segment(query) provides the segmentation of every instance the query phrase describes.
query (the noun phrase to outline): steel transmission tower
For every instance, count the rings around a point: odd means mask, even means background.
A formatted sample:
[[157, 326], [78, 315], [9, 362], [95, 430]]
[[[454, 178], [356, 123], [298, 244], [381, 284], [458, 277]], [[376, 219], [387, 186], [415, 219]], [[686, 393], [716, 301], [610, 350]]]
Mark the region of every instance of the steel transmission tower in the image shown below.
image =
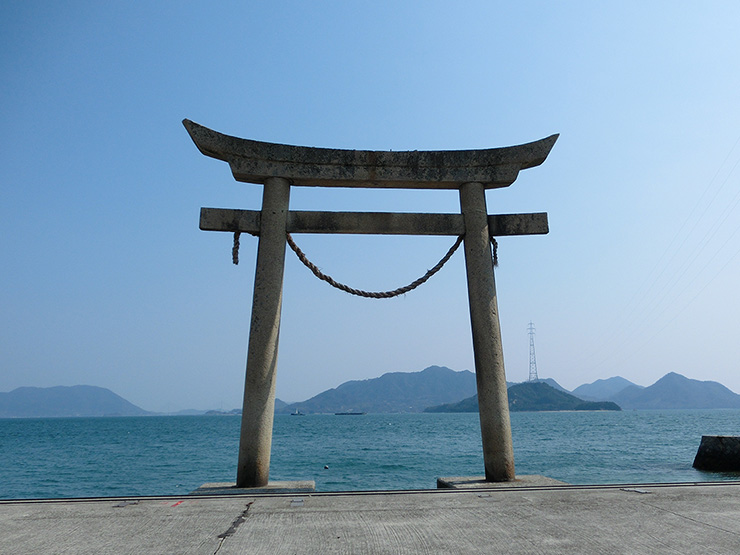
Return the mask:
[[536, 365], [535, 346], [534, 340], [535, 330], [534, 325], [531, 321], [529, 324], [528, 331], [530, 340], [529, 357], [529, 382], [534, 382], [538, 381], [537, 364]]

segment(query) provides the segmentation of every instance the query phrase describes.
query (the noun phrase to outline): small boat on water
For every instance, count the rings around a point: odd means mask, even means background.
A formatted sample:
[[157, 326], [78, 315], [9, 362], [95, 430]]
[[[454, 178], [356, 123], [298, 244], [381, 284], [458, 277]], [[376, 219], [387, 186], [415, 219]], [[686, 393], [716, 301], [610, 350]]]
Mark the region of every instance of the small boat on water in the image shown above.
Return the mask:
[[292, 413], [289, 414], [292, 416], [305, 416], [305, 413], [302, 412], [297, 409]]

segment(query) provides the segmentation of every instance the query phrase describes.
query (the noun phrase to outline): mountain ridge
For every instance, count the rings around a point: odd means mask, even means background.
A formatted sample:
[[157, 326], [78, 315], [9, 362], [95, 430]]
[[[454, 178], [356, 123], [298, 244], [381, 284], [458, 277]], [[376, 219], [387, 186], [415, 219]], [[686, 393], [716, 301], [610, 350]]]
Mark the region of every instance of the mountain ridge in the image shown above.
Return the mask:
[[[472, 398], [475, 403], [476, 388], [475, 374], [466, 370], [457, 372], [443, 366], [431, 366], [419, 372], [389, 372], [377, 378], [348, 381], [304, 401], [288, 404], [276, 399], [274, 412], [285, 414], [296, 412], [307, 413], [364, 412], [420, 412], [429, 407], [457, 403]], [[618, 376], [585, 384], [569, 392], [550, 378], [538, 380], [562, 392], [570, 394], [584, 401], [610, 401], [628, 410], [740, 408], [740, 397], [719, 382], [694, 380], [671, 371], [649, 387], [642, 387]], [[8, 393], [0, 392], [0, 418], [99, 416], [140, 416], [161, 414], [144, 410], [105, 388], [94, 386], [79, 385], [75, 386], [56, 386], [48, 388], [20, 387]], [[209, 411], [180, 411], [184, 414], [203, 414]], [[595, 393], [594, 395], [576, 395], [583, 391]], [[615, 390], [619, 391], [605, 399], [605, 394]], [[518, 385], [507, 382], [507, 387]], [[237, 413], [238, 408], [227, 413]]]
[[617, 403], [625, 409], [655, 410], [660, 409], [705, 409], [740, 408], [740, 395], [736, 394], [720, 383], [713, 381], [702, 381], [688, 378], [675, 372], [670, 372], [648, 387], [630, 386], [612, 396], [609, 400]]
[[154, 414], [133, 404], [106, 388], [86, 385], [56, 386], [47, 388], [31, 387], [20, 387], [6, 393], [0, 393], [0, 418], [26, 418], [71, 417], [126, 416], [142, 416]]
[[474, 393], [476, 389], [475, 374], [467, 370], [457, 372], [443, 366], [430, 366], [419, 372], [389, 372], [378, 377], [364, 380], [351, 380], [304, 401], [291, 404], [278, 410], [279, 413], [291, 413], [298, 411], [303, 413], [370, 412], [375, 413], [420, 412], [428, 406], [459, 400]]
[[628, 387], [633, 386], [641, 390], [645, 388], [636, 384], [620, 376], [615, 376], [607, 379], [599, 379], [589, 384], [584, 384], [574, 389], [571, 393], [576, 396], [585, 400], [598, 401], [608, 400], [612, 397]]

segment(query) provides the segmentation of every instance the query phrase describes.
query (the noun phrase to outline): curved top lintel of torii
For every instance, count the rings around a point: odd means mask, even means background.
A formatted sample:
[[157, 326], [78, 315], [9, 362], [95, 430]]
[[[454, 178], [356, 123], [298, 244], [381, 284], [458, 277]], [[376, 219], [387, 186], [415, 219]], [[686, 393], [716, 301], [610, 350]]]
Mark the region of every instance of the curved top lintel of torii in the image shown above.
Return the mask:
[[509, 147], [473, 150], [426, 151], [375, 151], [349, 150], [296, 146], [256, 141], [224, 135], [186, 119], [183, 123], [195, 144], [203, 154], [229, 163], [232, 173], [237, 181], [262, 184], [270, 177], [280, 177], [288, 179], [292, 185], [305, 186], [429, 189], [457, 189], [462, 183], [479, 182], [487, 189], [506, 187], [514, 182], [520, 170], [538, 166], [544, 162], [557, 139], [557, 134], [529, 143]]

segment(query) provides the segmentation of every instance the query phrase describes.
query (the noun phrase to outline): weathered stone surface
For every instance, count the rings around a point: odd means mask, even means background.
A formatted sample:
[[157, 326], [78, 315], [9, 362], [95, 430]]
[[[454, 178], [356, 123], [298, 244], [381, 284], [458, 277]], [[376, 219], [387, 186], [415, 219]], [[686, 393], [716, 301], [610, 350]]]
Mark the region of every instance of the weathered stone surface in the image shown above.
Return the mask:
[[494, 482], [512, 481], [515, 477], [513, 446], [510, 423], [506, 381], [492, 257], [485, 194], [482, 183], [465, 183], [460, 186], [460, 204], [465, 223], [464, 247], [477, 388], [485, 473], [486, 480]]
[[[461, 235], [465, 230], [463, 216], [458, 214], [389, 213], [373, 212], [333, 212], [289, 211], [286, 231], [290, 233], [369, 234], [388, 235]], [[260, 230], [260, 212], [252, 210], [201, 208], [200, 229], [206, 231], [243, 232], [259, 236]], [[549, 230], [546, 212], [545, 213], [488, 215], [489, 232], [491, 236], [503, 236], [547, 234]]]
[[531, 143], [509, 147], [474, 150], [440, 151], [363, 151], [294, 146], [249, 140], [222, 134], [186, 119], [182, 122], [199, 150], [205, 155], [228, 162], [236, 181], [263, 184], [268, 177], [281, 177], [290, 180], [292, 185], [391, 188], [457, 189], [462, 182], [481, 182], [486, 189], [508, 186], [515, 181], [520, 170], [538, 166], [544, 162], [558, 137], [554, 135]]
[[713, 471], [740, 471], [740, 436], [702, 436], [701, 442], [693, 463], [693, 467], [700, 470]]
[[282, 298], [282, 293], [286, 240], [286, 224], [289, 208], [290, 186], [284, 178], [270, 178], [264, 186], [260, 236], [255, 275], [242, 415], [236, 487], [262, 487], [268, 485], [275, 398], [275, 386]]

